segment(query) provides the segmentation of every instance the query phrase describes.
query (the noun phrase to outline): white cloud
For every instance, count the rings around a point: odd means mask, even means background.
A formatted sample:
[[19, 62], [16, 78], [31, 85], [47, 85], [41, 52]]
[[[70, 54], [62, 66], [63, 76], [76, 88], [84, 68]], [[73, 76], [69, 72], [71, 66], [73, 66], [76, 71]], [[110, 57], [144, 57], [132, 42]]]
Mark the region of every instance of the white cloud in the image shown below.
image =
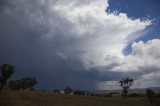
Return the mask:
[[142, 67], [143, 68], [153, 68], [153, 67], [157, 69], [160, 69], [159, 63], [160, 59], [160, 40], [158, 39], [152, 39], [154, 40], [150, 40], [145, 43], [143, 41], [135, 42], [132, 44], [132, 53], [127, 56], [124, 57], [122, 61], [124, 61], [117, 67], [115, 67], [113, 71], [121, 71], [125, 72], [126, 70], [126, 72], [131, 71], [140, 71]]
[[[90, 1], [90, 2], [86, 0], [84, 4], [79, 3], [79, 0], [74, 1], [70, 0], [69, 2], [67, 1], [59, 1], [55, 3], [57, 4], [52, 5], [51, 10], [56, 12], [70, 23], [72, 27], [67, 28], [70, 32], [68, 36], [68, 33], [63, 32], [63, 36], [68, 37], [74, 38], [74, 41], [72, 45], [66, 45], [66, 48], [73, 48], [63, 52], [66, 54], [72, 54], [72, 51], [76, 51], [80, 52], [80, 57], [84, 63], [86, 67], [91, 67], [90, 65], [91, 60], [95, 65], [104, 65], [104, 60], [107, 54], [108, 55], [112, 55], [123, 56], [123, 49], [127, 46], [130, 41], [134, 40], [133, 37], [133, 34], [137, 33], [144, 30], [147, 26], [151, 24], [151, 21], [148, 20], [132, 19], [126, 16], [128, 15], [124, 13], [106, 13], [105, 10], [109, 5], [107, 0], [103, 0], [99, 1], [95, 0]], [[138, 34], [138, 36], [134, 38], [136, 38], [141, 36], [141, 34]]]
[[[108, 59], [105, 61], [108, 61], [112, 63], [108, 64], [108, 62], [106, 62], [106, 65], [111, 65], [109, 64], [116, 63], [117, 63], [117, 65], [113, 67], [111, 71], [116, 72], [127, 73], [125, 77], [132, 76], [133, 79], [135, 79], [135, 84], [134, 82], [133, 88], [138, 88], [153, 87], [160, 86], [159, 82], [160, 78], [160, 64], [159, 66], [160, 58], [160, 39], [154, 39], [146, 42], [141, 41], [137, 42], [134, 42], [132, 45], [132, 53], [126, 56], [122, 57], [114, 57], [115, 59]], [[111, 86], [114, 88], [117, 88], [114, 86], [115, 84], [112, 82], [117, 82], [115, 81], [108, 81], [104, 82], [101, 82], [97, 83], [97, 87], [100, 89], [109, 89], [106, 87]], [[113, 85], [109, 85], [111, 83], [112, 83], [114, 84]], [[138, 75], [133, 73], [139, 73]], [[102, 70], [104, 71], [108, 70], [106, 69], [107, 70]], [[109, 58], [113, 58], [113, 56], [112, 57]], [[104, 84], [101, 84], [102, 83]]]

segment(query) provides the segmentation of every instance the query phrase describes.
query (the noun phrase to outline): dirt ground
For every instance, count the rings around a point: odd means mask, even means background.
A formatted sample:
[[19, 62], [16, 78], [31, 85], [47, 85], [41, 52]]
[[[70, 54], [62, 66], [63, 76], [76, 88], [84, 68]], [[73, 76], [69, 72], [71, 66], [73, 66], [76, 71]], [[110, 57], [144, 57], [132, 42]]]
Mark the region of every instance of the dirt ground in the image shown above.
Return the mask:
[[[15, 91], [4, 91], [0, 92], [0, 106], [151, 106], [149, 103], [149, 102], [146, 97], [130, 97], [126, 99], [125, 99], [121, 97], [93, 97], [83, 96], [71, 95], [59, 94], [43, 92], [39, 92]], [[159, 104], [160, 98], [156, 99], [153, 106], [160, 106], [160, 102]]]

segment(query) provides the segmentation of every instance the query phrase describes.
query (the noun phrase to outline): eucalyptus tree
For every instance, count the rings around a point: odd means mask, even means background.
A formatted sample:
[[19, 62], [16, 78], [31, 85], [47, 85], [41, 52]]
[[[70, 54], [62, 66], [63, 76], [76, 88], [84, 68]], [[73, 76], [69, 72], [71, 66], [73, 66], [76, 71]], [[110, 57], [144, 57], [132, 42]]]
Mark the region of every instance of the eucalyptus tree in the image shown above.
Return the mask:
[[122, 92], [122, 96], [126, 97], [128, 93], [129, 88], [131, 87], [134, 81], [135, 80], [128, 78], [124, 78], [126, 79], [121, 79], [123, 80], [119, 81], [120, 85], [123, 89]]
[[12, 76], [15, 71], [15, 67], [9, 64], [3, 64], [1, 65], [0, 66], [0, 90], [2, 90], [2, 89], [6, 83], [8, 79]]

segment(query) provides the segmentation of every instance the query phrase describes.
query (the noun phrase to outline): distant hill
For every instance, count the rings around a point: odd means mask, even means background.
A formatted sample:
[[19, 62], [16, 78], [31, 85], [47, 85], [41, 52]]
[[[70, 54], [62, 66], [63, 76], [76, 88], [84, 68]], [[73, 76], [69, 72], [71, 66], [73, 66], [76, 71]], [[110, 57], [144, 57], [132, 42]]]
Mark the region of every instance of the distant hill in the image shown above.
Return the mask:
[[160, 87], [149, 87], [150, 90], [151, 88], [154, 92], [159, 93], [160, 93]]
[[[148, 88], [139, 88], [129, 89], [129, 93], [138, 93], [145, 94], [146, 90], [146, 89], [150, 89], [154, 91], [156, 93], [160, 93], [160, 87], [150, 87]], [[116, 92], [121, 93], [122, 91], [122, 89], [119, 89], [115, 90], [94, 90], [93, 93], [101, 94], [105, 94], [113, 92]]]

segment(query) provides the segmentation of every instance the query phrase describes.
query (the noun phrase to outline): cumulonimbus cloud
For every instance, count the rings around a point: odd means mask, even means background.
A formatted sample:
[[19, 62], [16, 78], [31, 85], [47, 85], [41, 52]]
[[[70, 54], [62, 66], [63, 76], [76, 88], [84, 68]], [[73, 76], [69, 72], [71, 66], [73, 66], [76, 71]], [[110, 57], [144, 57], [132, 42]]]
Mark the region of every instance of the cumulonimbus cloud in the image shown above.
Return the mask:
[[[149, 25], [152, 24], [150, 20], [130, 19], [131, 18], [127, 17], [127, 14], [123, 13], [115, 14], [117, 13], [107, 13], [104, 11], [106, 7], [106, 11], [108, 7], [109, 6], [108, 1], [104, 0], [100, 1], [93, 0], [92, 2], [86, 2], [86, 4], [81, 5], [77, 3], [78, 1], [65, 2], [65, 1], [61, 2], [57, 2], [57, 3], [52, 9], [56, 11], [61, 15], [63, 15], [64, 18], [71, 23], [72, 28], [68, 29], [69, 31], [70, 29], [70, 35], [64, 36], [75, 40], [71, 50], [66, 50], [66, 55], [71, 53], [73, 51], [78, 51], [80, 55], [82, 60], [85, 64], [87, 66], [89, 66], [91, 62], [95, 64], [96, 65], [103, 65], [106, 55], [114, 55], [123, 56], [123, 50], [128, 44], [128, 43], [141, 35], [138, 36], [134, 33], [137, 33], [143, 30]], [[137, 37], [133, 37], [133, 35], [135, 36]]]
[[[137, 55], [137, 60], [139, 59], [138, 55], [141, 52], [138, 49], [140, 42], [132, 45], [133, 51], [130, 55], [126, 56], [123, 54], [123, 50], [125, 49], [127, 45], [142, 35], [142, 33], [148, 26], [152, 24], [151, 20], [147, 20], [135, 19], [129, 18], [126, 13], [117, 13], [115, 12], [111, 13], [104, 11], [108, 9], [109, 4], [108, 0], [103, 0], [99, 1], [95, 0], [84, 0], [83, 2], [79, 0], [62, 0], [64, 1], [56, 0], [22, 0], [24, 1], [18, 0], [11, 1], [9, 0], [2, 1], [0, 7], [0, 23], [1, 43], [0, 47], [2, 51], [1, 54], [1, 62], [7, 62], [25, 66], [24, 64], [35, 64], [30, 66], [32, 70], [36, 69], [41, 71], [37, 73], [45, 72], [42, 70], [49, 70], [48, 73], [52, 73], [56, 77], [55, 72], [59, 77], [63, 77], [67, 80], [71, 77], [77, 73], [82, 74], [87, 73], [86, 78], [89, 83], [93, 79], [92, 85], [95, 85], [96, 80], [102, 79], [104, 78], [95, 78], [100, 76], [96, 76], [97, 72], [101, 73], [103, 71], [96, 67], [101, 67], [105, 71], [109, 70], [109, 73], [119, 71], [119, 72], [130, 71], [126, 69], [136, 70], [143, 66], [150, 63], [144, 63], [138, 67], [134, 67], [136, 63], [134, 59]], [[63, 84], [68, 81], [61, 82], [58, 78], [54, 78], [53, 80]], [[83, 81], [80, 77], [76, 81], [85, 82], [85, 77]], [[89, 79], [87, 77], [91, 75], [87, 74], [89, 73], [94, 76]], [[96, 74], [92, 69], [97, 69]], [[106, 66], [109, 69], [105, 69]], [[67, 72], [72, 74], [66, 74]], [[65, 71], [68, 70], [73, 70], [71, 71]], [[62, 68], [62, 64], [64, 68]], [[144, 43], [141, 44], [145, 45]]]

